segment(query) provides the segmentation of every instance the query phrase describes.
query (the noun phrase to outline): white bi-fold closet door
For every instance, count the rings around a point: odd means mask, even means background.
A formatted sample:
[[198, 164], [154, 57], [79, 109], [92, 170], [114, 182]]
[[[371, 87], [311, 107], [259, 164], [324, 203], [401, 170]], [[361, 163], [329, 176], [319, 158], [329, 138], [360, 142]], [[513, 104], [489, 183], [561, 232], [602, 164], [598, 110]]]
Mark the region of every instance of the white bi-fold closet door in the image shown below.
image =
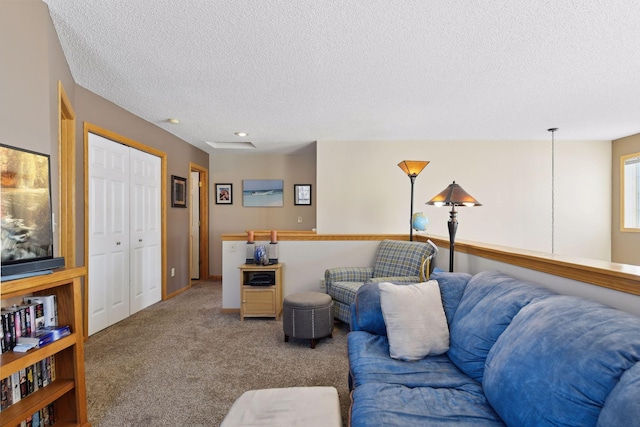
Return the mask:
[[88, 137], [89, 214], [88, 317], [88, 335], [92, 334], [120, 321], [134, 313], [161, 300], [161, 158], [121, 144], [89, 132]]

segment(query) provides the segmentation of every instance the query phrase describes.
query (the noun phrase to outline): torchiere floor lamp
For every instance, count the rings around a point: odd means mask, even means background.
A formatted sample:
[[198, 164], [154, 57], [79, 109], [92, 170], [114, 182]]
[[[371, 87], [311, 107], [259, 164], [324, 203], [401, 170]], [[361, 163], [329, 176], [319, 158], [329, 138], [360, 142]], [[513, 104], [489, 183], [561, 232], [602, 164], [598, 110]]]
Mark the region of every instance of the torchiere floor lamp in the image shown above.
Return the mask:
[[454, 181], [448, 187], [426, 203], [427, 205], [444, 206], [451, 206], [450, 219], [448, 222], [448, 226], [450, 241], [449, 268], [449, 272], [453, 272], [454, 260], [455, 237], [458, 224], [456, 206], [482, 206], [479, 202], [465, 191], [460, 185]]
[[397, 165], [407, 174], [410, 179], [411, 183], [411, 193], [410, 216], [409, 224], [410, 226], [410, 236], [409, 240], [413, 242], [413, 228], [412, 224], [413, 210], [414, 188], [414, 183], [416, 178], [419, 174], [429, 163], [429, 161], [424, 161], [404, 160]]

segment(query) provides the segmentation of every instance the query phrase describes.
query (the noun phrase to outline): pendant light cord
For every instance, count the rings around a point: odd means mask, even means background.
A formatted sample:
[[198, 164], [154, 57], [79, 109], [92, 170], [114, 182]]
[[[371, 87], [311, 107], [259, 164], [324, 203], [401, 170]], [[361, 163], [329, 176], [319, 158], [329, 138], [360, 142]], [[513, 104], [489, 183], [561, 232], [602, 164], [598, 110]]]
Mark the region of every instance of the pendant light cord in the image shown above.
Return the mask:
[[550, 131], [552, 135], [551, 148], [551, 253], [554, 254], [555, 252], [555, 140], [554, 135], [558, 128], [551, 128], [547, 130]]

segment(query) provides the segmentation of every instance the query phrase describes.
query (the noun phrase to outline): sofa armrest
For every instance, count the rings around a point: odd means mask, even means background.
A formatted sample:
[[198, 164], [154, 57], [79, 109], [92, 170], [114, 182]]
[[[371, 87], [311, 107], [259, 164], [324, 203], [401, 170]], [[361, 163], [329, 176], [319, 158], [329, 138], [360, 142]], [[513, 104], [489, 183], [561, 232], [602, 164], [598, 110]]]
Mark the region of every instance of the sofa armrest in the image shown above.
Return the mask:
[[367, 282], [373, 277], [373, 267], [339, 267], [337, 268], [330, 268], [325, 271], [325, 282], [326, 292], [329, 293], [332, 283], [337, 282]]
[[377, 282], [369, 282], [360, 287], [356, 295], [356, 301], [351, 306], [351, 331], [364, 331], [376, 335], [387, 336], [386, 326], [382, 312], [380, 300], [380, 290]]

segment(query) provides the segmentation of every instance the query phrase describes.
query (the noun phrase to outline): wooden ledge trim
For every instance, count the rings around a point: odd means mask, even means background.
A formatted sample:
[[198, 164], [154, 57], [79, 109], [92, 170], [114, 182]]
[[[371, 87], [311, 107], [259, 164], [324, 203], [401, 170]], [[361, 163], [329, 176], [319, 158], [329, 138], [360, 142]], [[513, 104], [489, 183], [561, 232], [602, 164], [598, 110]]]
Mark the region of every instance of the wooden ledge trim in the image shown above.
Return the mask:
[[[358, 241], [367, 240], [365, 241], [390, 239], [399, 240], [408, 240], [408, 235], [396, 234], [382, 234], [378, 235], [370, 234], [323, 234], [319, 235], [314, 232], [298, 231], [283, 231], [277, 230], [277, 235], [278, 241]], [[231, 234], [221, 234], [221, 241], [246, 241], [247, 237], [247, 233], [233, 233]], [[270, 231], [254, 231], [254, 241], [270, 241]]]
[[[485, 244], [475, 242], [455, 241], [455, 250], [464, 253], [558, 276], [623, 292], [640, 295], [640, 266], [629, 265], [583, 258], [562, 256]], [[429, 237], [437, 246], [449, 249], [449, 238], [430, 237]]]

